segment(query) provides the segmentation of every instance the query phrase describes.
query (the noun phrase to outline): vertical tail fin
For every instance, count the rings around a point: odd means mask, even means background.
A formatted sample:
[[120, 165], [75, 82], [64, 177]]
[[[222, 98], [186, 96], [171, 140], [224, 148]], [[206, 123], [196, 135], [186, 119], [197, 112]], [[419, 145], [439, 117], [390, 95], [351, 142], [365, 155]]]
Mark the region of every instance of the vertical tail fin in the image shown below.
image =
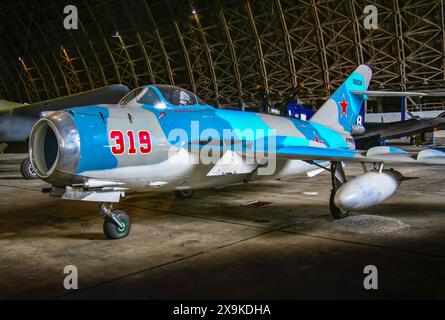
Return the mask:
[[372, 75], [372, 70], [366, 65], [360, 65], [346, 80], [322, 106], [309, 121], [329, 127], [339, 132], [345, 131], [350, 132], [352, 131], [352, 125], [356, 124], [358, 118], [364, 101], [367, 96], [359, 95], [355, 95], [350, 92], [353, 90], [367, 91]]

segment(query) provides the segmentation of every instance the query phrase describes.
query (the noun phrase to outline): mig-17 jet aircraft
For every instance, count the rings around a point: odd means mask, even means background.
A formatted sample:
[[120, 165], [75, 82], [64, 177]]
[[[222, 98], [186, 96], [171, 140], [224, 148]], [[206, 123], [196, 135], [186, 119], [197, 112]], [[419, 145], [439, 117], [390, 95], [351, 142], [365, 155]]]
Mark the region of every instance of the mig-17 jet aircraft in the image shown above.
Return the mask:
[[[205, 103], [193, 93], [181, 88], [167, 85], [149, 85], [138, 88], [125, 95], [117, 105], [96, 105], [72, 108], [54, 112], [40, 119], [32, 129], [29, 145], [30, 159], [38, 176], [52, 185], [46, 192], [63, 199], [98, 202], [104, 222], [103, 228], [107, 239], [125, 238], [131, 230], [131, 218], [122, 210], [113, 210], [112, 205], [131, 192], [175, 192], [178, 198], [190, 198], [196, 189], [220, 187], [262, 179], [282, 178], [318, 169], [330, 171], [332, 179], [332, 190], [329, 202], [330, 212], [334, 218], [343, 218], [349, 211], [365, 209], [384, 201], [396, 191], [404, 177], [400, 173], [389, 167], [400, 164], [445, 165], [445, 153], [434, 150], [424, 150], [413, 154], [393, 147], [376, 147], [366, 151], [355, 150], [353, 135], [359, 113], [368, 93], [376, 95], [375, 91], [367, 91], [372, 75], [371, 68], [362, 64], [346, 80], [309, 121], [257, 113], [218, 109]], [[342, 162], [357, 162], [362, 164], [365, 172], [347, 181]]]

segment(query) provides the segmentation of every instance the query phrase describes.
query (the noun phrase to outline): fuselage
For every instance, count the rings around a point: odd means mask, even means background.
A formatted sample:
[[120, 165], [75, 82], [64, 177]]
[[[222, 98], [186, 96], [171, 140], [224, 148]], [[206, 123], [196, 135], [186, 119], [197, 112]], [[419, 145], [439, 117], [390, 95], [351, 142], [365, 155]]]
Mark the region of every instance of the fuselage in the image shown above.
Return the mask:
[[[300, 160], [279, 160], [263, 157], [262, 161], [249, 161], [244, 157], [231, 164], [222, 163], [221, 159], [227, 152], [227, 146], [240, 145], [246, 146], [263, 141], [266, 145], [272, 140], [281, 145], [326, 147], [335, 148], [351, 148], [345, 137], [335, 131], [315, 123], [263, 114], [230, 110], [217, 109], [203, 103], [197, 98], [194, 104], [179, 106], [170, 102], [157, 87], [149, 86], [157, 95], [156, 103], [146, 104], [136, 98], [117, 105], [98, 105], [68, 109], [56, 112], [39, 121], [33, 131], [35, 139], [32, 145], [36, 166], [42, 178], [57, 186], [72, 185], [90, 179], [117, 181], [123, 183], [126, 188], [136, 191], [195, 189], [217, 187], [244, 182], [248, 180], [279, 178], [296, 175], [312, 170], [315, 166]], [[257, 169], [271, 164], [273, 159], [273, 167], [265, 174], [259, 174]]]

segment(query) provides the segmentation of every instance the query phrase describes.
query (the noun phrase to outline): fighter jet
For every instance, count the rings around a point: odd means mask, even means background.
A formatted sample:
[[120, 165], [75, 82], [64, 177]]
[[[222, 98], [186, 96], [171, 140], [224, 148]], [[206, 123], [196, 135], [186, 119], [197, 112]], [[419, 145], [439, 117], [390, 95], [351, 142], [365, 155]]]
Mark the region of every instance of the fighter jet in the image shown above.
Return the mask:
[[422, 118], [411, 115], [411, 118], [407, 120], [387, 123], [365, 123], [365, 130], [364, 134], [355, 136], [356, 144], [359, 148], [368, 149], [375, 146], [379, 146], [381, 144], [381, 140], [394, 139], [402, 137], [408, 137], [414, 135], [433, 131], [435, 129], [443, 129], [445, 126], [445, 111], [434, 118]]
[[[52, 113], [39, 120], [32, 129], [29, 145], [30, 159], [38, 176], [53, 186], [43, 191], [62, 199], [100, 202], [100, 213], [104, 220], [103, 230], [108, 239], [126, 238], [131, 228], [131, 218], [122, 210], [113, 210], [112, 205], [131, 192], [173, 192], [181, 199], [192, 197], [194, 190], [246, 183], [250, 181], [294, 176], [309, 170], [322, 169], [331, 172], [332, 190], [329, 202], [330, 212], [334, 218], [343, 218], [351, 211], [365, 209], [378, 204], [395, 193], [404, 177], [391, 167], [398, 164], [445, 165], [445, 153], [435, 150], [424, 150], [418, 153], [411, 153], [392, 147], [378, 147], [365, 151], [356, 150], [352, 135], [363, 101], [367, 98], [372, 72], [368, 66], [362, 64], [346, 80], [309, 121], [270, 115], [215, 108], [205, 103], [193, 93], [182, 88], [165, 85], [148, 85], [133, 90], [116, 105], [96, 105], [66, 109]], [[364, 170], [362, 175], [347, 180], [342, 162], [360, 162]], [[329, 161], [331, 166], [322, 166], [323, 161]]]
[[[31, 129], [41, 115], [62, 109], [66, 107], [81, 106], [89, 105], [99, 103], [116, 103], [129, 91], [128, 87], [116, 84], [68, 96], [48, 100], [31, 104], [23, 104], [0, 100], [0, 144], [0, 151], [4, 151], [7, 147], [10, 152], [28, 152], [27, 143]], [[28, 157], [21, 163], [21, 172], [23, 176], [28, 179], [33, 179], [37, 177]]]

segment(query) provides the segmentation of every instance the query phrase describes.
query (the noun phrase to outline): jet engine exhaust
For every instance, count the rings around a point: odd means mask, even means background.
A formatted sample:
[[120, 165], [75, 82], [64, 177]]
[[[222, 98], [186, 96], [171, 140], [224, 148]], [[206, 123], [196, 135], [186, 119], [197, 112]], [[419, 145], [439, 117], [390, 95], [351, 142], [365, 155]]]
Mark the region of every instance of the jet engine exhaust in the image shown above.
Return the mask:
[[403, 177], [402, 174], [394, 170], [385, 170], [380, 173], [378, 172], [369, 172], [353, 178], [341, 186], [337, 192], [334, 199], [335, 205], [341, 209], [350, 211], [363, 210], [374, 206], [384, 201], [396, 192], [400, 184]]

